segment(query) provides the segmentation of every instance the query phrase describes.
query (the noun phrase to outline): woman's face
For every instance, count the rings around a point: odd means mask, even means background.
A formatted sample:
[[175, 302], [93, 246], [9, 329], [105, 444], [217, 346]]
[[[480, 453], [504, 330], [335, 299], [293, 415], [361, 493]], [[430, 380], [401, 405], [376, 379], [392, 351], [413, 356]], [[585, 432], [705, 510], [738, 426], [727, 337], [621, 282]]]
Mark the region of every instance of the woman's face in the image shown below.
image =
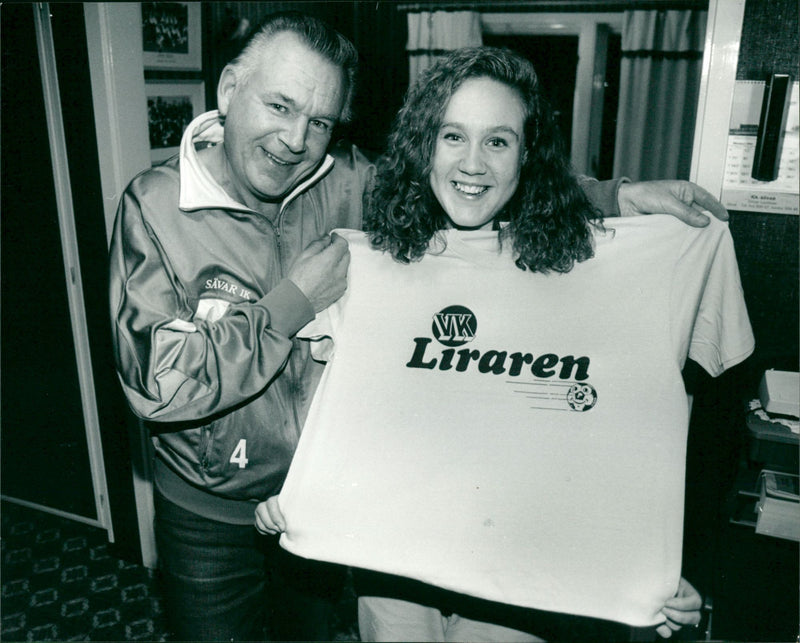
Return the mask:
[[524, 107], [516, 91], [504, 84], [489, 78], [478, 78], [465, 81], [451, 97], [436, 138], [430, 181], [434, 194], [455, 227], [469, 229], [490, 228], [493, 220], [513, 195], [518, 185], [524, 147]]

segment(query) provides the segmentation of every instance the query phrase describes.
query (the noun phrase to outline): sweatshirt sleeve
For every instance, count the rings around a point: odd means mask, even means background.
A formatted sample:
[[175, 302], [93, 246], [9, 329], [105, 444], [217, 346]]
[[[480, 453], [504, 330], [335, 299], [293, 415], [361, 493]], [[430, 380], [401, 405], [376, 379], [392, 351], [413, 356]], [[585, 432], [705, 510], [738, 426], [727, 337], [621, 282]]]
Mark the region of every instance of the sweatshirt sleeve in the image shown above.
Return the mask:
[[223, 316], [214, 321], [193, 320], [194, 312], [159, 243], [143, 219], [139, 201], [130, 189], [123, 196], [118, 211], [110, 251], [110, 300], [113, 341], [117, 371], [126, 396], [134, 412], [142, 418], [161, 421], [184, 421], [204, 418], [240, 403], [261, 391], [284, 366], [292, 346], [290, 336], [314, 317], [313, 308], [301, 291], [285, 279], [258, 301], [231, 304]]
[[606, 181], [598, 181], [590, 177], [579, 177], [579, 182], [581, 187], [593, 206], [602, 212], [603, 216], [608, 217], [616, 217], [620, 216], [619, 206], [617, 197], [619, 188], [622, 183], [629, 182], [626, 178], [615, 179]]

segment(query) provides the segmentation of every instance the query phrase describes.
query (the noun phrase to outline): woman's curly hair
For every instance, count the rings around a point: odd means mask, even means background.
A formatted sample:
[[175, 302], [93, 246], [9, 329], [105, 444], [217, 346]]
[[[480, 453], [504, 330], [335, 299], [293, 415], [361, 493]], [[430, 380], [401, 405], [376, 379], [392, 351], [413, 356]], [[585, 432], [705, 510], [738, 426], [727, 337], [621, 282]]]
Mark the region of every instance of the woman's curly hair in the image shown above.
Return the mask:
[[[530, 62], [509, 50], [489, 47], [458, 49], [426, 71], [408, 92], [390, 133], [386, 154], [379, 160], [376, 181], [364, 222], [373, 246], [391, 253], [396, 260], [406, 263], [423, 257], [436, 233], [450, 226], [449, 219], [437, 200], [430, 185], [433, 155], [440, 126], [451, 97], [467, 79], [489, 78], [507, 85], [520, 96], [525, 112], [523, 160], [518, 188], [495, 220], [501, 240], [511, 239], [518, 267], [544, 273], [549, 271], [568, 272], [576, 264], [593, 256], [591, 224], [602, 226], [602, 215], [594, 209], [581, 189], [564, 152], [551, 110], [541, 93], [537, 76]], [[507, 225], [499, 226], [498, 221], [508, 221]]]

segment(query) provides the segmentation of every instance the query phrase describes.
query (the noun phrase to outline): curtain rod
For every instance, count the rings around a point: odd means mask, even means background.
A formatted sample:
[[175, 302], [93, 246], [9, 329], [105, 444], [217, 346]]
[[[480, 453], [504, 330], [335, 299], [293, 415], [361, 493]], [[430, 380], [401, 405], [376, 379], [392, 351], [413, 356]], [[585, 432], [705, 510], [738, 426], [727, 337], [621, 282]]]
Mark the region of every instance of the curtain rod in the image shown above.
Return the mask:
[[478, 0], [455, 0], [448, 2], [439, 2], [435, 1], [398, 4], [396, 8], [400, 12], [441, 11], [454, 11], [461, 10], [510, 12], [515, 11], [581, 12], [601, 11], [606, 12], [616, 12], [635, 9], [642, 10], [692, 9], [697, 10], [708, 10], [708, 0], [632, 0], [615, 2], [607, 0], [513, 0], [506, 1]]

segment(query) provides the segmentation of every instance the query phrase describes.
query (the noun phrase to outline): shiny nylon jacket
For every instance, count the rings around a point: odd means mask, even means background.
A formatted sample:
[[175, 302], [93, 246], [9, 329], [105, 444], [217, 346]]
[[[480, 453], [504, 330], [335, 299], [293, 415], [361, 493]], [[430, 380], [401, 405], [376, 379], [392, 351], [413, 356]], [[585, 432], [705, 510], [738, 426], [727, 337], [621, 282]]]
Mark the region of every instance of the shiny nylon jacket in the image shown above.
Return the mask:
[[[191, 486], [232, 501], [259, 502], [279, 491], [293, 454], [322, 366], [311, 360], [307, 342], [291, 339], [296, 331], [315, 316], [309, 302], [285, 276], [294, 259], [311, 242], [335, 228], [361, 228], [363, 197], [375, 169], [354, 146], [331, 150], [334, 164], [287, 202], [275, 222], [245, 208], [179, 210], [179, 157], [136, 176], [124, 193], [119, 206], [110, 253], [110, 297], [116, 365], [122, 386], [133, 411], [148, 423], [160, 461]], [[252, 520], [252, 508], [233, 521]]]

